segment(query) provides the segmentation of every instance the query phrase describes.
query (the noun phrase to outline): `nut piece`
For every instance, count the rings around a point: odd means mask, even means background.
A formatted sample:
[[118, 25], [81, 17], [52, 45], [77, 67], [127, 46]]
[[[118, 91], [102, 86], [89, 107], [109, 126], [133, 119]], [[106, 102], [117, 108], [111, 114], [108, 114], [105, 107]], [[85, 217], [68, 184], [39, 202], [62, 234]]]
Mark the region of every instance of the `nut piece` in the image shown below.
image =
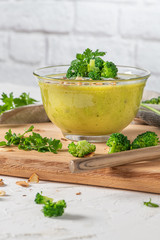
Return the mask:
[[29, 187], [29, 186], [28, 182], [24, 181], [17, 181], [16, 184], [23, 187]]
[[76, 195], [81, 195], [81, 192], [77, 192]]
[[39, 182], [39, 176], [35, 173], [33, 173], [28, 180], [28, 182], [37, 183]]
[[84, 156], [85, 157], [91, 157], [95, 155], [95, 152], [91, 152], [93, 153], [90, 153]]
[[0, 179], [0, 186], [3, 186], [4, 184], [3, 179]]
[[0, 196], [5, 196], [6, 194], [6, 192], [4, 191], [0, 191]]
[[5, 148], [1, 147], [3, 148], [0, 148], [0, 152], [13, 152], [14, 150], [13, 149]]
[[63, 137], [60, 139], [63, 141], [67, 141], [69, 140]]

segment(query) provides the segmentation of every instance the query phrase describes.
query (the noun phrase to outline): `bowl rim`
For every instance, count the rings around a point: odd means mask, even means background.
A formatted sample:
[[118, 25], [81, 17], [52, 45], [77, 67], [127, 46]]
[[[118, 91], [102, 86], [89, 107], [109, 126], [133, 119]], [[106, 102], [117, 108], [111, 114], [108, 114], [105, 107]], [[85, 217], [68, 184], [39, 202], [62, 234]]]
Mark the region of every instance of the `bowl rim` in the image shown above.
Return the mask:
[[124, 78], [119, 79], [109, 78], [104, 78], [100, 80], [81, 79], [67, 79], [69, 78], [64, 79], [55, 77], [43, 76], [42, 76], [35, 72], [40, 70], [53, 68], [64, 67], [68, 67], [71, 65], [52, 65], [50, 66], [42, 67], [38, 68], [33, 71], [33, 75], [38, 78], [41, 79], [53, 81], [73, 82], [109, 82], [114, 80], [114, 82], [126, 82], [139, 80], [148, 79], [151, 74], [151, 72], [149, 70], [138, 67], [122, 65], [116, 65], [116, 67], [121, 68], [127, 68], [139, 70], [144, 72], [146, 74], [142, 74], [142, 76], [135, 77], [127, 79], [122, 79]]

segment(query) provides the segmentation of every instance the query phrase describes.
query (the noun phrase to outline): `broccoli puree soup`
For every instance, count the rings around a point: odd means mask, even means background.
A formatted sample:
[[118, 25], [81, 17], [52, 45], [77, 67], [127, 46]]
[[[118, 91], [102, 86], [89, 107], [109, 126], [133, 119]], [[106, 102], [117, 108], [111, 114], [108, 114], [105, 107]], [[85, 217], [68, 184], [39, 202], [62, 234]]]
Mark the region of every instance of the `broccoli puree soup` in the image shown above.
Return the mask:
[[56, 83], [52, 84], [51, 82], [43, 81], [39, 81], [43, 103], [47, 114], [51, 121], [57, 125], [61, 129], [64, 134], [91, 136], [107, 135], [112, 133], [119, 132], [129, 124], [133, 119], [135, 117], [139, 107], [143, 92], [143, 89], [145, 85], [145, 80], [143, 80], [119, 83], [115, 83], [114, 81], [109, 84], [98, 83], [92, 84], [86, 84], [82, 83], [72, 84]]

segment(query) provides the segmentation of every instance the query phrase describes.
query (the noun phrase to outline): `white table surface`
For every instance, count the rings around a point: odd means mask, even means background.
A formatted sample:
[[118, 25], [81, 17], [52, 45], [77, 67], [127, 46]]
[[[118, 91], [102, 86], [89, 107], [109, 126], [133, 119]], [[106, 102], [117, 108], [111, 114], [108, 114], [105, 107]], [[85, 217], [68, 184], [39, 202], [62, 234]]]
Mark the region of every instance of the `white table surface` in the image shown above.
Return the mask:
[[[0, 197], [0, 240], [48, 240], [52, 239], [59, 240], [105, 240], [140, 240], [159, 240], [160, 236], [160, 208], [150, 208], [143, 205], [143, 201], [148, 201], [151, 197], [153, 202], [160, 203], [160, 196], [155, 194], [145, 193], [97, 187], [86, 186], [73, 184], [68, 184], [52, 182], [47, 182], [41, 181], [37, 184], [33, 184], [28, 188], [24, 188], [15, 184], [16, 181], [21, 180], [20, 178], [0, 176], [4, 181], [5, 185], [0, 189], [6, 191], [6, 196]], [[43, 194], [54, 198], [55, 201], [63, 199], [67, 202], [67, 207], [63, 216], [55, 218], [46, 218], [41, 211], [42, 206], [34, 203], [35, 194], [43, 190]], [[25, 90], [21, 86], [17, 86], [1, 84], [1, 90], [5, 92], [13, 91], [17, 94], [19, 94]], [[32, 97], [40, 98], [39, 89], [37, 88], [28, 88], [26, 92], [30, 91]], [[81, 191], [81, 195], [77, 195], [75, 194]]]

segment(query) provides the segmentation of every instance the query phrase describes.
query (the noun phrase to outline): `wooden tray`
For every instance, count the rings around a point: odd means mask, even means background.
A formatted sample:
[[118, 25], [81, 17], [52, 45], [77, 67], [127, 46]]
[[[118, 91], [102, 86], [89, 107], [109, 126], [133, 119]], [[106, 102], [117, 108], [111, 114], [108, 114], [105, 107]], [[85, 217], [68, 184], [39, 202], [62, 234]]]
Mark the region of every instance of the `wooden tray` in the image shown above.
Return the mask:
[[[160, 159], [148, 162], [135, 163], [112, 168], [107, 168], [76, 174], [70, 173], [68, 165], [69, 163], [74, 157], [68, 153], [67, 147], [70, 142], [62, 140], [63, 145], [63, 149], [56, 154], [50, 153], [39, 153], [35, 151], [27, 151], [19, 150], [15, 147], [9, 148], [0, 148], [0, 174], [4, 175], [22, 177], [28, 178], [33, 173], [37, 173], [41, 180], [45, 180], [61, 182], [81, 184], [105, 187], [108, 187], [124, 189], [140, 191], [156, 193], [160, 193]], [[59, 129], [51, 123], [42, 123], [38, 124], [34, 124], [34, 131], [44, 136], [61, 139], [63, 137]], [[155, 131], [160, 137], [160, 129], [158, 128], [145, 125], [130, 125], [122, 131], [131, 141], [139, 134], [146, 131]], [[20, 133], [24, 132], [24, 128], [28, 128], [31, 124], [27, 125], [0, 125], [0, 140], [1, 142], [4, 138], [5, 133], [10, 127], [13, 132]], [[96, 154], [106, 154], [106, 147], [105, 143], [96, 144], [97, 147]]]

